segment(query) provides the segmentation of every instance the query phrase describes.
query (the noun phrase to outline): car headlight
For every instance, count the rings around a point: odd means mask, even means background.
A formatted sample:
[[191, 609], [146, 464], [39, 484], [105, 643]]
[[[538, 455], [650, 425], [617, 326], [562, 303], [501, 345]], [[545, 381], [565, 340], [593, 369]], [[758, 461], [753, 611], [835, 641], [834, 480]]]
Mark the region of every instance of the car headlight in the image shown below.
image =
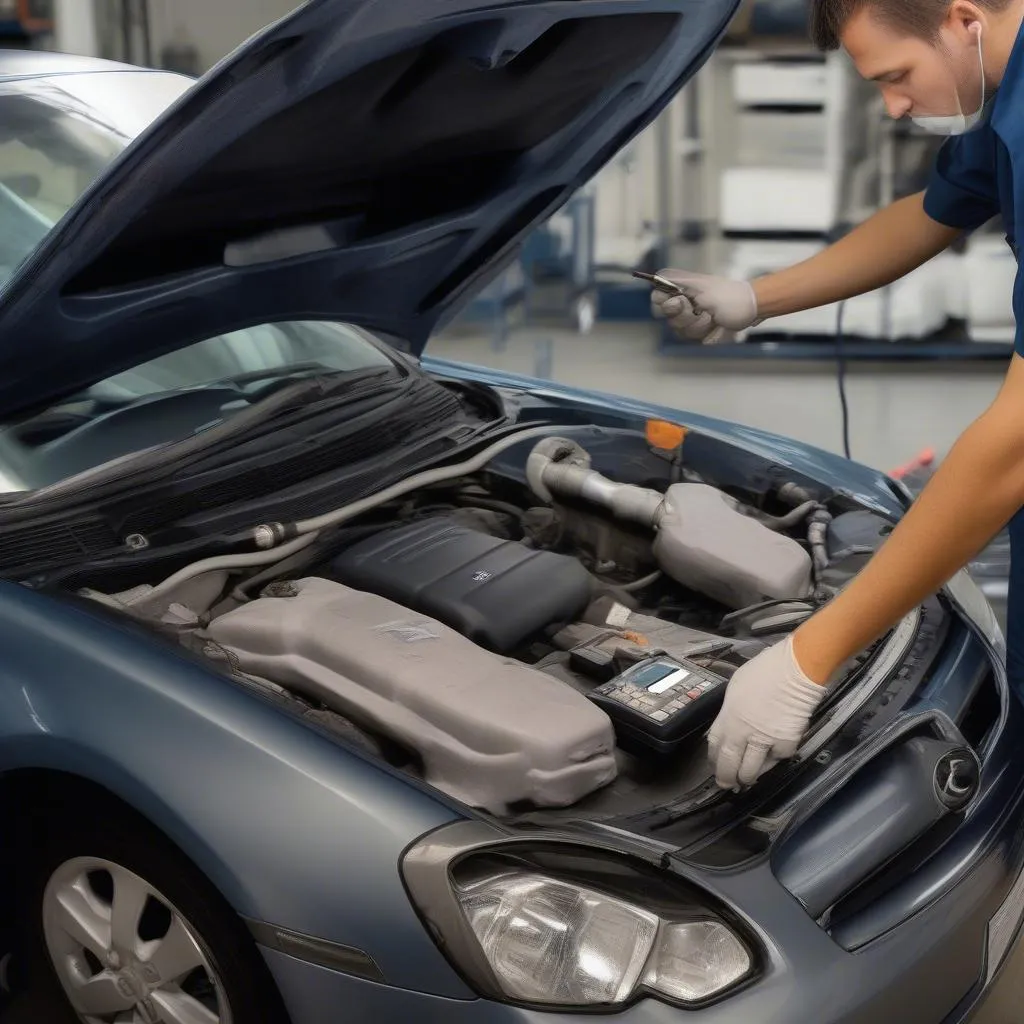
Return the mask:
[[616, 899], [554, 879], [523, 873], [513, 873], [470, 885], [458, 892], [471, 927], [507, 995], [524, 1001], [572, 1004], [618, 1003], [626, 1000], [633, 992], [650, 955], [659, 927], [658, 917]]
[[518, 842], [499, 844], [467, 858], [451, 847], [440, 855], [428, 844], [408, 850], [402, 867], [406, 883], [422, 917], [451, 960], [481, 994], [504, 1001], [557, 1008], [620, 1007], [644, 995], [687, 1005], [704, 1004], [752, 975], [756, 964], [751, 949], [727, 920], [681, 880], [662, 873], [656, 878], [608, 851], [564, 846], [552, 853], [542, 842], [528, 850]]
[[511, 998], [527, 1002], [573, 1005], [616, 1004], [627, 1002], [641, 986], [687, 1002], [703, 1001], [746, 976], [752, 965], [749, 952], [725, 924], [711, 919], [673, 922], [624, 901], [573, 883], [526, 872], [512, 872], [465, 886], [456, 891], [467, 918], [504, 991]]

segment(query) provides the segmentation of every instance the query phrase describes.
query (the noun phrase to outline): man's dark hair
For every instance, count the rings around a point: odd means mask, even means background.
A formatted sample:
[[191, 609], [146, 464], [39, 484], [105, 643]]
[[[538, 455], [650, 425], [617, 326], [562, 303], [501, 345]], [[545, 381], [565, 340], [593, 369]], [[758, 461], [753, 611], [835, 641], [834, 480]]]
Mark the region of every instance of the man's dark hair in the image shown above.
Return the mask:
[[[810, 14], [810, 35], [815, 46], [823, 52], [840, 48], [840, 36], [852, 16], [867, 6], [885, 24], [908, 35], [930, 40], [934, 39], [950, 5], [950, 0], [812, 0]], [[994, 11], [1004, 10], [1012, 0], [973, 0], [980, 7]]]

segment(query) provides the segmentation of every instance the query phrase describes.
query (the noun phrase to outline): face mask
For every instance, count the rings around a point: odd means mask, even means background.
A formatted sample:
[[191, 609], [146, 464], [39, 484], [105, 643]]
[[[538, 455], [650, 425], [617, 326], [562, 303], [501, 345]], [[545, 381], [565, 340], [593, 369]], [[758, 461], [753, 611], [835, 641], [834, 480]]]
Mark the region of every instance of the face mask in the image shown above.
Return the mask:
[[932, 116], [912, 116], [911, 120], [919, 127], [933, 134], [946, 136], [959, 135], [970, 131], [981, 122], [986, 111], [985, 85], [981, 27], [979, 23], [976, 34], [982, 93], [978, 109], [973, 113], [965, 115], [962, 111], [958, 89], [954, 87], [957, 110], [957, 114]]

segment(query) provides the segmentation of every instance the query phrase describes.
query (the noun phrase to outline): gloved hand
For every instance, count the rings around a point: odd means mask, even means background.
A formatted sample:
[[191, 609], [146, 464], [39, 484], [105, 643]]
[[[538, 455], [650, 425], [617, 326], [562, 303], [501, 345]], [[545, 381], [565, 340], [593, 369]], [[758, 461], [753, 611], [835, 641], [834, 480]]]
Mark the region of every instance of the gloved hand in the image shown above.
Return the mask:
[[752, 285], [746, 281], [666, 269], [657, 274], [683, 287], [685, 297], [673, 296], [655, 287], [651, 298], [653, 315], [667, 319], [674, 332], [682, 338], [697, 341], [707, 341], [724, 330], [739, 331], [750, 327], [758, 322], [757, 300]]
[[767, 649], [737, 670], [728, 685], [723, 705], [708, 734], [709, 752], [718, 785], [726, 789], [752, 784], [758, 776], [780, 761], [792, 757], [796, 752], [815, 710], [825, 695], [826, 687], [815, 683], [803, 673], [794, 655], [792, 637]]

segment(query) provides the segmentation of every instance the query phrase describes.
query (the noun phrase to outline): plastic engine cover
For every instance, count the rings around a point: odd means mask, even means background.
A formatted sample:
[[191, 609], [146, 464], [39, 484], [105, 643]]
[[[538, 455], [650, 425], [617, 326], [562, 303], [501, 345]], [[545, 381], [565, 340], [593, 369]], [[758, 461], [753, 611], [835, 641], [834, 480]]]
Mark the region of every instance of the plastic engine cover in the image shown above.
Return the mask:
[[331, 576], [345, 584], [377, 594], [441, 620], [478, 643], [495, 651], [509, 653], [547, 627], [571, 621], [589, 603], [592, 582], [585, 568], [573, 557], [529, 548], [519, 542], [498, 539], [440, 516], [377, 534], [347, 549], [331, 563]]
[[287, 687], [405, 745], [421, 755], [427, 781], [456, 799], [500, 814], [511, 804], [525, 800], [538, 806], [567, 806], [614, 779], [616, 773], [613, 728], [607, 715], [565, 684], [523, 664], [483, 650], [452, 629], [384, 599], [325, 579], [310, 578], [274, 588], [284, 596], [262, 597], [213, 621], [205, 635], [236, 656], [241, 670]]
[[667, 491], [654, 548], [655, 556], [661, 569], [682, 584], [733, 609], [748, 607], [763, 601], [777, 599], [792, 600], [806, 598], [812, 589], [812, 561], [810, 555], [792, 538], [772, 531], [762, 523], [738, 510], [726, 494], [708, 485], [685, 483], [671, 486]]

